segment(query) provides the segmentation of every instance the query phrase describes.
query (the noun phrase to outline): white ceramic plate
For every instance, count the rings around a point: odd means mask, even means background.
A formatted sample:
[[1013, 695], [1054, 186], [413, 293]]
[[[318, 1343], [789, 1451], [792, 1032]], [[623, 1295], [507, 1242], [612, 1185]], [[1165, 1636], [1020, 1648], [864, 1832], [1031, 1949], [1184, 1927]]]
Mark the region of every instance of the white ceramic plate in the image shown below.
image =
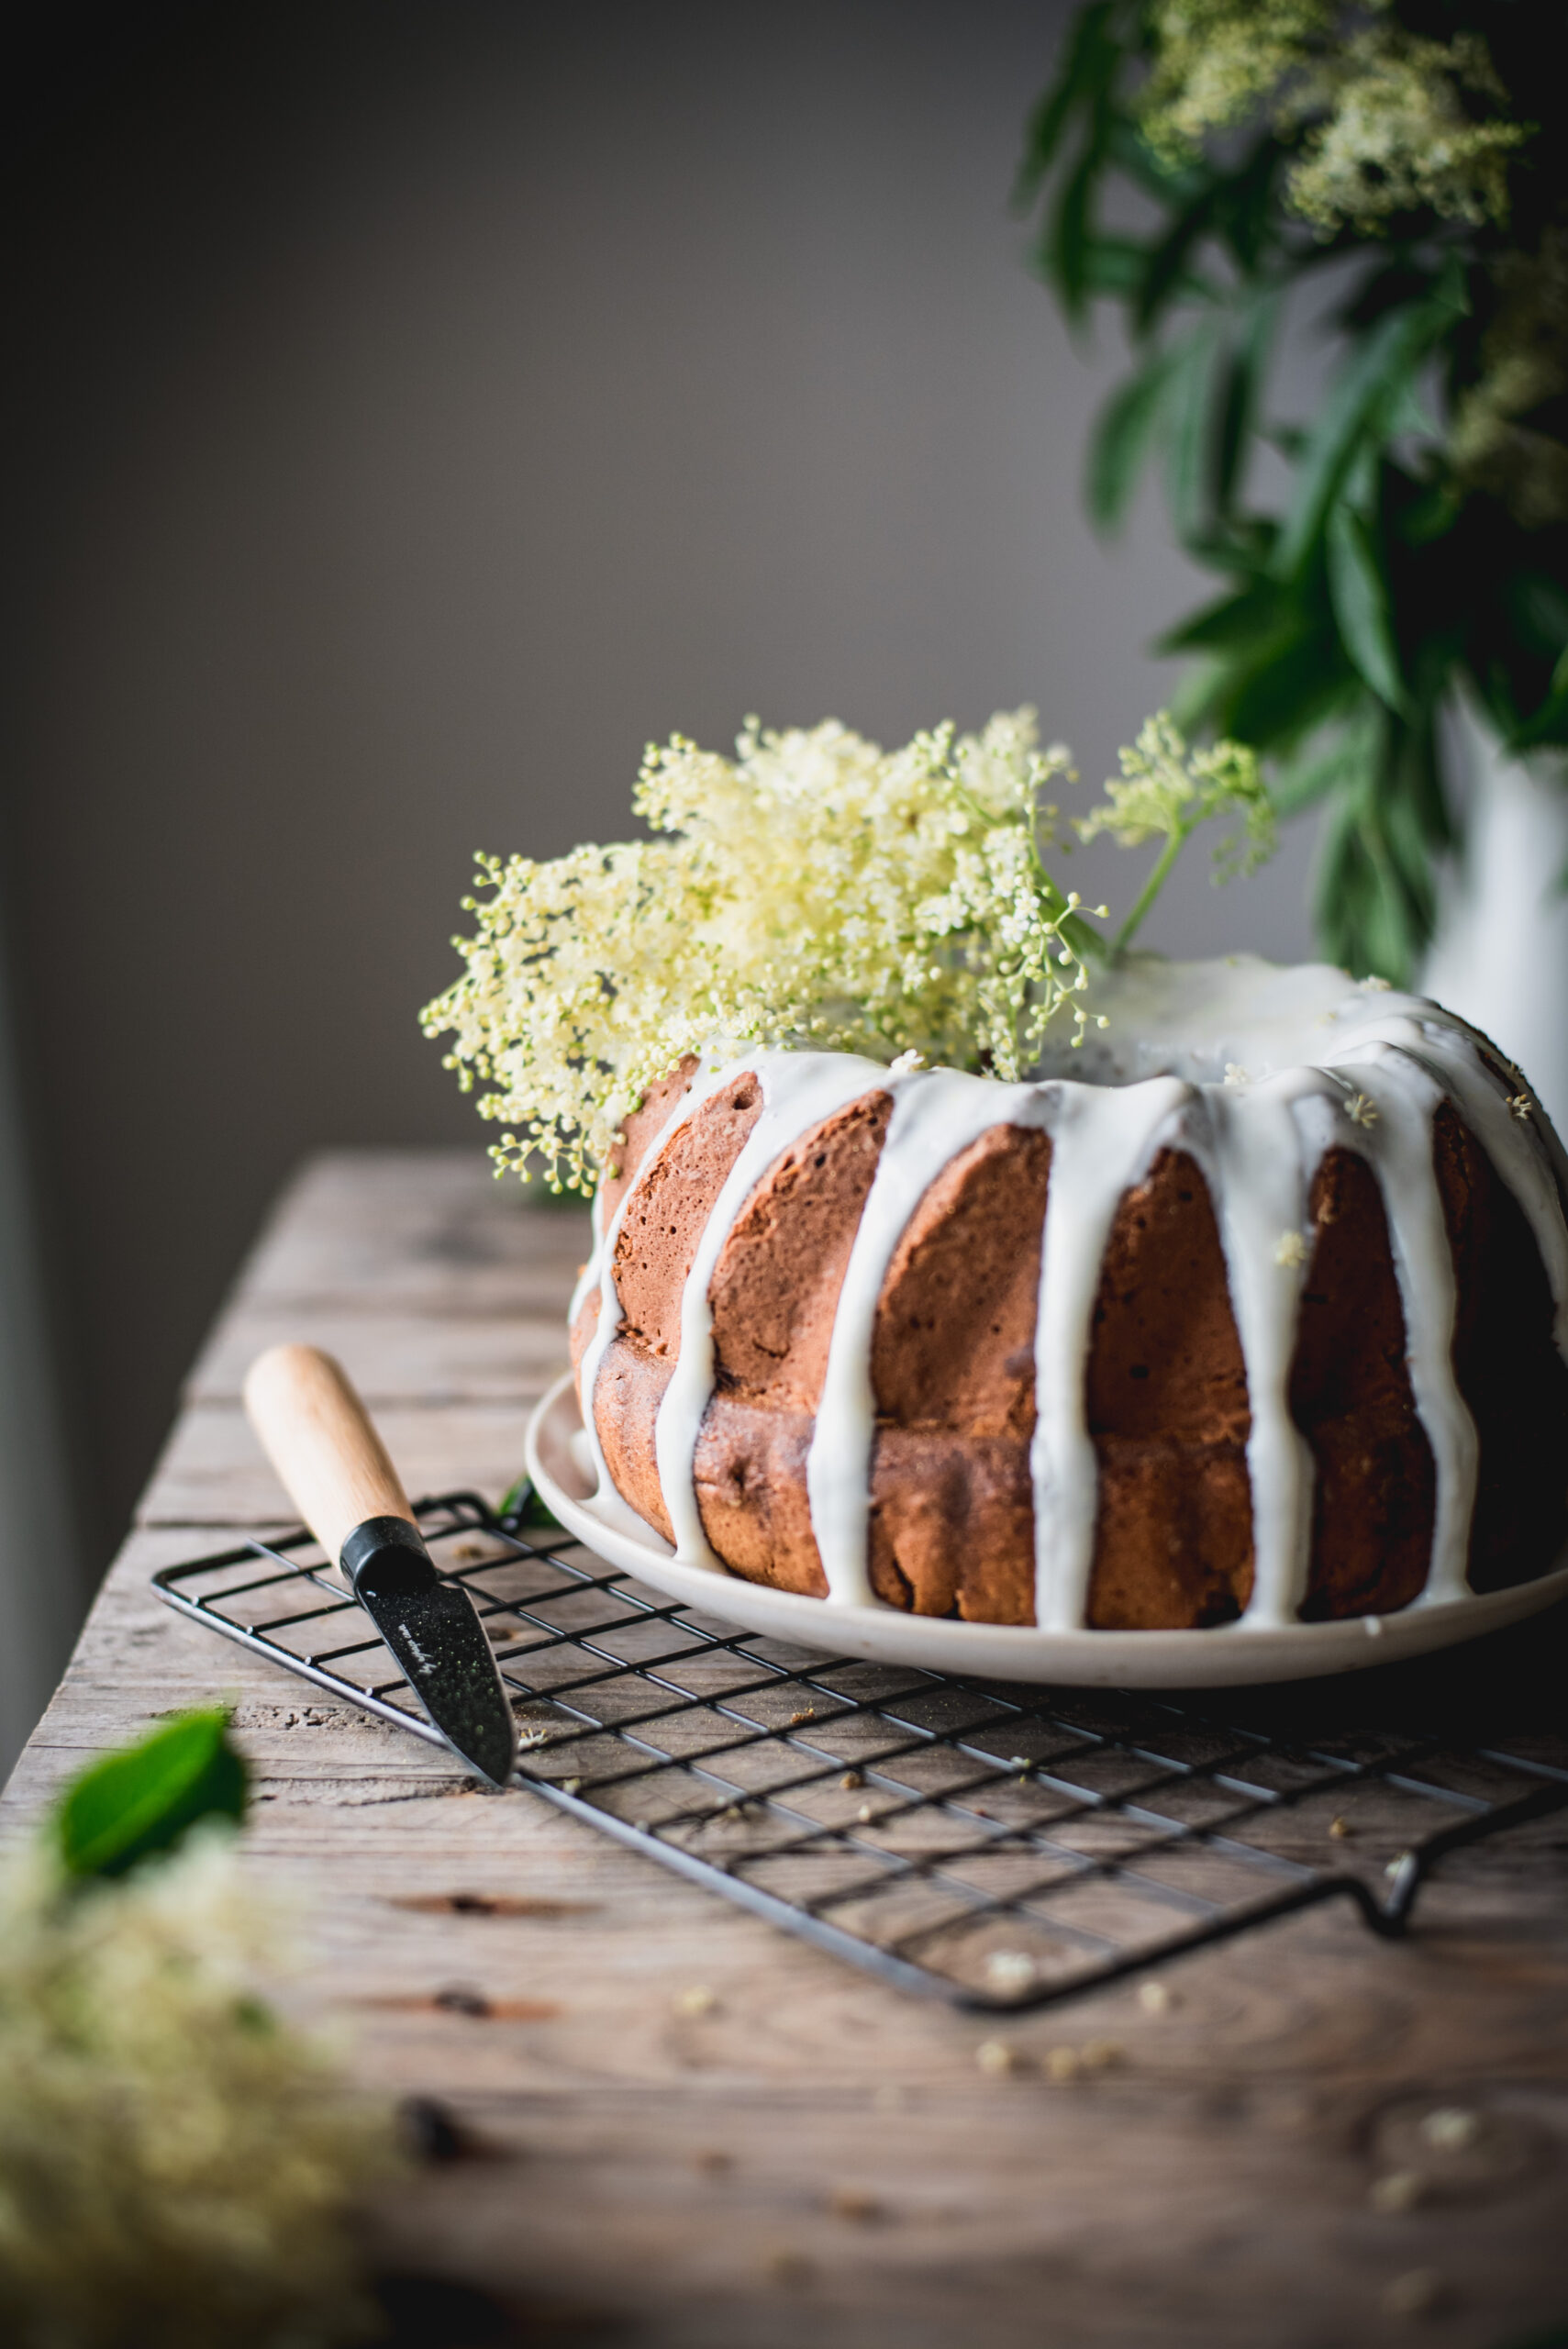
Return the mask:
[[917, 1616], [879, 1605], [837, 1605], [676, 1562], [669, 1544], [615, 1496], [604, 1508], [592, 1500], [594, 1484], [581, 1459], [582, 1419], [573, 1380], [566, 1375], [552, 1386], [531, 1417], [526, 1439], [526, 1464], [537, 1489], [562, 1524], [596, 1554], [669, 1597], [739, 1625], [836, 1656], [855, 1656], [945, 1673], [1011, 1681], [1142, 1687], [1216, 1687], [1312, 1677], [1417, 1656], [1516, 1622], [1568, 1595], [1568, 1563], [1528, 1585], [1455, 1602], [1350, 1620], [1262, 1631], [1229, 1626], [1205, 1631], [1041, 1632], [1031, 1627], [992, 1625]]

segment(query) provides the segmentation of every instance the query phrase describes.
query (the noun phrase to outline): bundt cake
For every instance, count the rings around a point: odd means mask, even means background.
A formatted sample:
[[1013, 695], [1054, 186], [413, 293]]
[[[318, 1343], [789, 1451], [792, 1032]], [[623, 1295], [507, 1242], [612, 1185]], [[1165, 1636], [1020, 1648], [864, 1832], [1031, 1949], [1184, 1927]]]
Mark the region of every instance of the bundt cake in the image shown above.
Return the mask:
[[573, 1352], [587, 1437], [602, 1482], [685, 1560], [818, 1598], [1054, 1630], [1267, 1624], [1385, 1613], [1532, 1578], [1551, 1565], [1568, 1529], [1568, 1162], [1518, 1072], [1438, 1006], [1318, 966], [1280, 969], [1248, 956], [1183, 966], [1137, 957], [1095, 996], [1109, 1025], [1024, 1085], [830, 1052], [744, 1052], [688, 1061], [640, 1104], [595, 1205], [595, 1249], [573, 1305]]

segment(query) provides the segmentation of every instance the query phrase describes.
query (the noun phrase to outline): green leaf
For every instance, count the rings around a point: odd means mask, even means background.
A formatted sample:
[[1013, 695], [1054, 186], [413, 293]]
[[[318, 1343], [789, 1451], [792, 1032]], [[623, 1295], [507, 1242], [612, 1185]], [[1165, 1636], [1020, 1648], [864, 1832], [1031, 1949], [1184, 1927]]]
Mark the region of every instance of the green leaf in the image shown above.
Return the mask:
[[1178, 729], [1189, 738], [1213, 727], [1215, 709], [1225, 687], [1228, 672], [1225, 662], [1213, 659], [1195, 662], [1178, 682], [1169, 697], [1168, 713]]
[[1240, 315], [1240, 333], [1237, 346], [1229, 356], [1220, 390], [1220, 410], [1216, 463], [1216, 495], [1221, 511], [1229, 511], [1244, 476], [1248, 454], [1257, 429], [1258, 412], [1282, 306], [1281, 295], [1272, 288], [1247, 298]]
[[54, 1816], [60, 1851], [67, 1871], [74, 1876], [119, 1876], [149, 1856], [172, 1848], [199, 1819], [216, 1815], [241, 1820], [246, 1803], [247, 1766], [228, 1741], [227, 1709], [215, 1709], [180, 1715], [135, 1745], [111, 1754], [85, 1770], [67, 1789]]
[[1431, 348], [1462, 308], [1462, 290], [1451, 273], [1428, 297], [1391, 311], [1380, 320], [1334, 381], [1303, 451], [1296, 493], [1274, 560], [1280, 576], [1289, 576], [1305, 567], [1321, 540], [1328, 513], [1364, 444], [1376, 444], [1402, 394]]
[[1171, 353], [1159, 353], [1121, 386], [1103, 408], [1094, 429], [1087, 470], [1086, 497], [1092, 519], [1100, 529], [1113, 529], [1124, 518], [1148, 451], [1174, 364]]
[[[1559, 683], [1555, 681], [1535, 714], [1513, 729], [1507, 738], [1507, 747], [1516, 751], [1550, 744], [1559, 744], [1568, 741], [1568, 678]], [[1568, 663], [1559, 663], [1560, 669]]]
[[1088, 253], [1093, 239], [1090, 228], [1091, 209], [1104, 158], [1097, 142], [1093, 139], [1063, 186], [1053, 217], [1044, 259], [1070, 322], [1078, 323], [1085, 313], [1088, 291]]
[[1521, 642], [1531, 653], [1560, 663], [1568, 647], [1568, 588], [1548, 573], [1520, 570], [1504, 584], [1504, 596], [1510, 619]]
[[1436, 906], [1431, 850], [1435, 823], [1447, 823], [1440, 803], [1426, 807], [1422, 772], [1430, 755], [1429, 728], [1403, 724], [1384, 711], [1367, 737], [1373, 754], [1333, 801], [1322, 839], [1316, 912], [1319, 929], [1330, 951], [1353, 970], [1375, 972], [1398, 985], [1408, 981], [1430, 936]]
[[1341, 501], [1329, 508], [1327, 535], [1327, 571], [1330, 600], [1341, 641], [1355, 668], [1374, 693], [1395, 711], [1407, 713], [1408, 700], [1394, 635], [1388, 584], [1373, 535], [1362, 515]]
[[560, 1521], [550, 1509], [528, 1476], [524, 1475], [517, 1480], [502, 1499], [498, 1516], [514, 1530], [527, 1528], [565, 1531]]
[[1088, 239], [1084, 253], [1084, 275], [1085, 290], [1091, 295], [1129, 299], [1140, 283], [1146, 265], [1146, 250], [1131, 239], [1098, 235]]
[[1146, 336], [1167, 306], [1187, 271], [1190, 256], [1211, 225], [1216, 189], [1208, 184], [1182, 210], [1163, 238], [1149, 250], [1146, 267], [1132, 320], [1135, 334]]
[[1108, 22], [1115, 11], [1107, 0], [1098, 0], [1080, 11], [1070, 31], [1061, 70], [1030, 117], [1014, 195], [1015, 207], [1024, 210], [1032, 203], [1056, 158], [1071, 116], [1077, 106], [1105, 84], [1107, 64], [1114, 66], [1119, 52]]
[[1277, 240], [1274, 182], [1284, 159], [1278, 139], [1265, 132], [1240, 168], [1223, 178], [1215, 209], [1216, 226], [1228, 244], [1238, 267], [1246, 278], [1255, 274], [1270, 244]]
[[1331, 628], [1307, 625], [1297, 638], [1236, 662], [1226, 689], [1215, 698], [1215, 722], [1220, 730], [1263, 751], [1288, 752], [1346, 703], [1348, 690], [1361, 690]]
[[1304, 428], [1283, 423], [1259, 427], [1260, 437], [1276, 449], [1293, 463], [1300, 459], [1307, 445], [1309, 435]]
[[1376, 739], [1363, 727], [1348, 728], [1326, 751], [1286, 765], [1273, 781], [1270, 793], [1280, 814], [1286, 817], [1299, 813], [1332, 794], [1365, 785], [1373, 774], [1378, 750]]
[[1214, 503], [1215, 414], [1212, 394], [1222, 345], [1219, 322], [1207, 322], [1195, 328], [1175, 349], [1170, 391], [1166, 488], [1178, 537], [1187, 546], [1206, 535]]
[[1156, 640], [1153, 651], [1163, 657], [1189, 651], [1229, 649], [1274, 641], [1300, 632], [1298, 608], [1288, 591], [1273, 580], [1262, 580], [1219, 599]]
[[1433, 543], [1451, 530], [1460, 516], [1462, 499], [1447, 481], [1427, 485], [1398, 512], [1395, 525], [1399, 539], [1413, 548]]

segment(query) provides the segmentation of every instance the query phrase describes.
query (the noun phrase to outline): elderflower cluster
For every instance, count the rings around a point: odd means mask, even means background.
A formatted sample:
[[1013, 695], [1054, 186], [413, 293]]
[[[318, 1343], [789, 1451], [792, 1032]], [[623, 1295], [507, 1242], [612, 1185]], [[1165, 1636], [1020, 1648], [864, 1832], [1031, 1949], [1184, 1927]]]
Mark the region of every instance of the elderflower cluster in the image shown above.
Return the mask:
[[1145, 722], [1134, 746], [1120, 751], [1121, 778], [1106, 784], [1106, 805], [1075, 822], [1075, 829], [1085, 842], [1104, 832], [1129, 848], [1162, 837], [1173, 852], [1196, 826], [1219, 813], [1231, 812], [1240, 819], [1215, 849], [1215, 874], [1221, 881], [1253, 870], [1272, 853], [1276, 841], [1275, 818], [1252, 750], [1232, 740], [1190, 749], [1170, 718], [1162, 712]]
[[1346, 228], [1368, 234], [1392, 216], [1419, 208], [1473, 225], [1507, 218], [1507, 163], [1534, 128], [1506, 117], [1507, 98], [1481, 35], [1462, 29], [1445, 42], [1407, 32], [1392, 17], [1388, 0], [1350, 11], [1337, 0], [1156, 0], [1151, 14], [1155, 61], [1142, 97], [1144, 133], [1156, 152], [1173, 163], [1184, 162], [1207, 137], [1262, 115], [1282, 137], [1306, 127], [1300, 150], [1284, 180], [1287, 202], [1326, 235]]
[[455, 1033], [446, 1062], [486, 1117], [514, 1125], [494, 1154], [506, 1165], [539, 1152], [556, 1186], [591, 1187], [594, 1167], [610, 1162], [618, 1120], [684, 1057], [717, 1044], [852, 1050], [888, 1063], [904, 1055], [1016, 1077], [1033, 1061], [1048, 1021], [1068, 1005], [1083, 1029], [1084, 931], [1076, 897], [1056, 887], [1040, 856], [1057, 813], [1042, 797], [1051, 777], [1072, 773], [1065, 749], [1039, 750], [1033, 711], [1022, 708], [967, 736], [944, 724], [890, 753], [836, 722], [777, 732], [749, 721], [731, 761], [678, 737], [646, 756], [633, 800], [653, 840], [579, 849], [551, 863], [480, 858], [485, 898], [464, 900], [478, 933], [456, 942], [467, 973], [421, 1015], [426, 1034]]
[[[591, 1189], [600, 1168], [613, 1172], [619, 1123], [682, 1060], [754, 1046], [856, 1051], [899, 1070], [930, 1064], [985, 1071], [1013, 1082], [1036, 1063], [1048, 1023], [1065, 1013], [1083, 1041], [1089, 960], [1112, 951], [1076, 894], [1061, 891], [1041, 861], [1058, 816], [1042, 794], [1053, 775], [1076, 779], [1064, 748], [1038, 749], [1033, 711], [1023, 708], [963, 737], [946, 723], [890, 753], [835, 722], [777, 733], [749, 721], [731, 761], [679, 738], [648, 751], [633, 799], [653, 839], [580, 849], [550, 863], [479, 858], [484, 897], [464, 899], [477, 934], [454, 941], [466, 972], [420, 1015], [427, 1036], [453, 1035], [445, 1061], [486, 1118], [509, 1124], [491, 1156], [525, 1174], [537, 1152], [554, 1188]], [[1219, 878], [1253, 866], [1273, 846], [1273, 817], [1251, 752], [1230, 741], [1192, 751], [1163, 714], [1146, 724], [1100, 811], [1073, 828], [1085, 839], [1103, 829], [1129, 846], [1160, 836], [1165, 846], [1115, 945], [1126, 946], [1190, 832], [1222, 810], [1241, 819], [1218, 850]]]
[[121, 1880], [68, 1884], [54, 1856], [41, 1847], [11, 1862], [0, 1884], [0, 2333], [24, 2349], [131, 2349], [139, 2343], [225, 2343], [235, 2349], [310, 2349], [374, 2332], [374, 2318], [359, 2296], [344, 2205], [351, 2188], [392, 2168], [387, 2117], [348, 2099], [321, 2054], [278, 2022], [254, 1995], [255, 1975], [277, 1961], [276, 1920], [243, 1887], [228, 1833], [217, 1826], [195, 1831], [178, 1854]]

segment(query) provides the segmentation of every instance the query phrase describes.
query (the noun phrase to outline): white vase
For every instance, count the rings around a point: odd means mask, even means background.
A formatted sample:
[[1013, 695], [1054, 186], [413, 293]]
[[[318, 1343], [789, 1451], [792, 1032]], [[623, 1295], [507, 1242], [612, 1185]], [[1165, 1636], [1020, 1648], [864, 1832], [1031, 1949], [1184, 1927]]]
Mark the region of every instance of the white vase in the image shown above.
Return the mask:
[[1455, 772], [1454, 805], [1462, 820], [1463, 853], [1443, 877], [1437, 930], [1422, 969], [1418, 986], [1487, 1034], [1520, 1068], [1561, 1133], [1568, 1134], [1568, 759], [1560, 750], [1517, 756], [1504, 752], [1485, 721], [1466, 707], [1455, 712], [1444, 736]]

